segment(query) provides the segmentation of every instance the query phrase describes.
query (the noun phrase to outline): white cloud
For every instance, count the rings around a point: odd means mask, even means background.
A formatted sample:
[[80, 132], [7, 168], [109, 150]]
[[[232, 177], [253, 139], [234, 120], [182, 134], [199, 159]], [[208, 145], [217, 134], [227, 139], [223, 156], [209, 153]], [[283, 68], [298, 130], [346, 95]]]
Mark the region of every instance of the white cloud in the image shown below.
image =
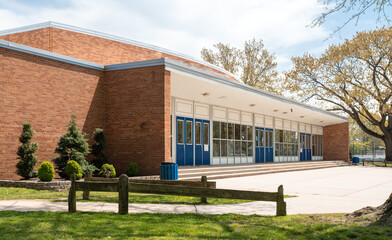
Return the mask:
[[247, 1], [227, 0], [200, 0], [194, 1], [172, 0], [152, 0], [120, 1], [90, 0], [78, 0], [66, 1], [56, 1], [50, 5], [33, 5], [34, 1], [25, 3], [14, 1], [0, 2], [0, 19], [8, 19], [0, 22], [0, 28], [4, 29], [47, 21], [55, 21], [129, 38], [163, 47], [199, 58], [202, 47], [209, 47], [218, 42], [228, 43], [237, 47], [242, 47], [244, 41], [252, 38], [263, 39], [266, 47], [269, 51], [276, 53], [279, 64], [289, 64], [287, 52], [293, 53], [293, 49], [302, 44], [318, 40], [322, 46], [322, 40], [328, 36], [328, 32], [322, 28], [309, 28], [305, 27], [323, 10], [316, 0], [285, 0], [263, 1], [251, 0]]

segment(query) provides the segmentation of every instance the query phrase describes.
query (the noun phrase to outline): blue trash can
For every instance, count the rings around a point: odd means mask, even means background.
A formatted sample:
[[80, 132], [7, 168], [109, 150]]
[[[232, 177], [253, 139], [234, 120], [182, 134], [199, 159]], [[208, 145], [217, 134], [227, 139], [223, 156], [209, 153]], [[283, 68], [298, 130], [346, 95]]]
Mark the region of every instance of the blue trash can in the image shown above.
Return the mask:
[[352, 160], [354, 164], [359, 164], [360, 162], [360, 161], [359, 157], [353, 157]]
[[178, 166], [176, 163], [166, 162], [162, 162], [160, 166], [160, 179], [163, 180], [178, 180]]

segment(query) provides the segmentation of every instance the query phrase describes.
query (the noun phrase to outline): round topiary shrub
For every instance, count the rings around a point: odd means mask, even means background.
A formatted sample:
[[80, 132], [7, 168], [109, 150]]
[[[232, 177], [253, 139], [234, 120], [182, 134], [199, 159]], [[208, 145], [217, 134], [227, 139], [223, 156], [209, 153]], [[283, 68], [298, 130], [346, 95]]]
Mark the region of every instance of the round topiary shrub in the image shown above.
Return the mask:
[[50, 162], [46, 161], [43, 161], [43, 162], [38, 169], [38, 178], [42, 181], [48, 181], [48, 182], [53, 180], [55, 174], [53, 166]]
[[111, 178], [116, 176], [116, 174], [114, 166], [110, 164], [104, 164], [101, 169], [99, 175], [102, 177], [111, 177]]
[[82, 173], [82, 169], [80, 165], [75, 161], [72, 160], [68, 162], [66, 166], [66, 174], [70, 179], [73, 173], [75, 175], [77, 180], [81, 179], [83, 174]]
[[126, 172], [127, 176], [132, 177], [137, 175], [138, 173], [138, 165], [135, 163], [130, 163], [127, 168]]

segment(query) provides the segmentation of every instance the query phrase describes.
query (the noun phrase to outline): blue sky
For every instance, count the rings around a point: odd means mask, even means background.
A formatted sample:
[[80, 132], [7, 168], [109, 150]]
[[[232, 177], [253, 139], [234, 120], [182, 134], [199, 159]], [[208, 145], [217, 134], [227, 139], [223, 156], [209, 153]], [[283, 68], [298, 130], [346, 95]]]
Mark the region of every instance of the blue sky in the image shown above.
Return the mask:
[[356, 26], [354, 22], [347, 25], [340, 33], [328, 38], [333, 31], [347, 19], [348, 15], [342, 14], [337, 14], [327, 19], [326, 23], [320, 27], [311, 28], [306, 26], [323, 11], [323, 4], [315, 0], [246, 0], [242, 1], [234, 0], [132, 0], [125, 1], [117, 0], [32, 0], [28, 1], [0, 0], [0, 30], [23, 26], [48, 21], [53, 21], [90, 29], [155, 45], [186, 54], [196, 58], [200, 58], [200, 50], [204, 47], [211, 48], [214, 43], [223, 42], [242, 48], [244, 41], [254, 38], [263, 40], [266, 48], [277, 55], [278, 68], [280, 72], [290, 69], [291, 65], [290, 57], [299, 56], [306, 52], [320, 54], [331, 44], [341, 43], [346, 38], [351, 38], [356, 31], [371, 30], [384, 24], [375, 22], [376, 16], [372, 12], [362, 17]]

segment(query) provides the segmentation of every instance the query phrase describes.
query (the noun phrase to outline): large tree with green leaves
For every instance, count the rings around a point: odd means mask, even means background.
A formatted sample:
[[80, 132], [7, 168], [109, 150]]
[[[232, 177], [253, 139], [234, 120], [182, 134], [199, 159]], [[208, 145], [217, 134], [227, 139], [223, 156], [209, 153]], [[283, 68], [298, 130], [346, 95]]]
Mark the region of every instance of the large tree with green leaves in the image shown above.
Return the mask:
[[20, 161], [16, 164], [17, 170], [17, 174], [25, 179], [30, 179], [28, 178], [36, 177], [36, 172], [34, 171], [34, 167], [37, 161], [37, 157], [33, 154], [38, 150], [38, 144], [34, 142], [31, 142], [34, 132], [29, 122], [25, 122], [22, 124], [23, 128], [22, 133], [19, 139], [22, 145], [18, 149], [17, 153], [18, 157], [17, 157]]
[[257, 87], [272, 92], [276, 92], [277, 76], [276, 66], [277, 66], [275, 54], [270, 53], [265, 48], [262, 40], [257, 41], [253, 39], [244, 42], [244, 49], [238, 49], [227, 44], [219, 43], [213, 45], [215, 50], [203, 48], [201, 54], [203, 60], [220, 67], [236, 75], [239, 75], [241, 80], [245, 83], [254, 87]]
[[386, 156], [386, 160], [392, 161], [392, 67], [392, 28], [381, 28], [383, 29], [357, 33], [354, 38], [339, 45], [332, 45], [322, 54], [318, 57], [309, 54], [305, 54], [301, 57], [296, 57], [292, 58], [294, 66], [292, 70], [287, 72], [284, 86], [287, 90], [294, 91], [303, 99], [314, 99], [330, 104], [330, 111], [340, 111], [345, 113], [351, 117], [365, 133], [366, 133], [385, 142]]
[[68, 125], [68, 132], [59, 138], [59, 141], [55, 150], [55, 153], [59, 154], [59, 157], [54, 158], [53, 161], [56, 165], [56, 169], [60, 176], [67, 179], [66, 168], [67, 162], [70, 160], [76, 161], [84, 169], [88, 168], [88, 164], [85, 158], [89, 151], [89, 147], [84, 133], [81, 132], [78, 127], [76, 121], [76, 116], [72, 114], [71, 119]]

